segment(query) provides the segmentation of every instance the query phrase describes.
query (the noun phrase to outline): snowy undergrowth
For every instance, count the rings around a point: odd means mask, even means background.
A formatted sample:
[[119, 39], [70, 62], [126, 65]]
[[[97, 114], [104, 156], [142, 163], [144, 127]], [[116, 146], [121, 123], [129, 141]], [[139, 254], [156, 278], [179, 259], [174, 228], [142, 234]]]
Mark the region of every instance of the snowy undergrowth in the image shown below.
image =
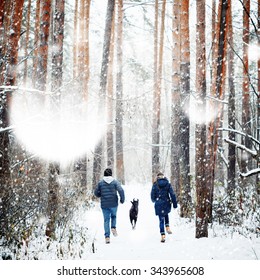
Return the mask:
[[[126, 197], [125, 203], [119, 205], [117, 221], [118, 237], [111, 236], [111, 244], [105, 244], [104, 240], [103, 221], [103, 217], [98, 202], [93, 203], [91, 207], [87, 207], [81, 204], [78, 209], [74, 211], [72, 219], [64, 226], [58, 228], [56, 234], [56, 240], [48, 241], [45, 235], [46, 219], [41, 219], [38, 226], [34, 232], [30, 237], [27, 246], [24, 241], [20, 248], [8, 248], [0, 247], [0, 255], [9, 255], [14, 259], [21, 259], [30, 260], [34, 259], [43, 260], [62, 259], [60, 260], [73, 259], [89, 259], [93, 260], [106, 259], [178, 259], [197, 260], [201, 259], [208, 260], [212, 259], [255, 260], [260, 258], [260, 241], [257, 235], [248, 229], [248, 225], [252, 224], [252, 217], [245, 219], [243, 224], [239, 226], [228, 226], [214, 221], [209, 226], [209, 238], [195, 239], [195, 219], [190, 220], [179, 217], [179, 209], [173, 210], [170, 214], [170, 221], [173, 234], [167, 235], [165, 244], [160, 243], [160, 237], [158, 219], [155, 215], [153, 205], [150, 200], [150, 185], [143, 185], [132, 183], [124, 186]], [[139, 208], [139, 212], [136, 230], [132, 230], [129, 218], [129, 210], [131, 206], [131, 199], [138, 198], [140, 203]]]

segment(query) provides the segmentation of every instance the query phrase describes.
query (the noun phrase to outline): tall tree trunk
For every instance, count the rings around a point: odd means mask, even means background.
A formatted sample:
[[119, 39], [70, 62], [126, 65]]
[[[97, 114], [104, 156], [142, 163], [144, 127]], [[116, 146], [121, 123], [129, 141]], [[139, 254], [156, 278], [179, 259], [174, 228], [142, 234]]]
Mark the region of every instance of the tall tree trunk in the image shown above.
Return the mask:
[[[60, 95], [61, 93], [60, 89], [62, 85], [63, 69], [63, 52], [64, 30], [65, 4], [65, 0], [56, 0], [55, 3], [54, 17], [53, 30], [53, 42], [54, 48], [52, 54], [52, 94], [53, 92], [52, 101], [52, 108], [60, 108]], [[49, 214], [48, 212], [49, 218], [46, 229], [46, 235], [50, 238], [55, 237], [55, 225], [57, 221], [58, 216], [59, 196], [59, 190], [58, 175], [60, 172], [60, 168], [59, 164], [53, 162], [49, 164], [49, 171], [48, 194], [48, 209], [50, 210]]]
[[73, 49], [73, 79], [75, 79], [77, 77], [78, 73], [77, 69], [79, 68], [77, 67], [78, 61], [78, 20], [79, 0], [75, 0], [75, 4], [74, 19], [74, 26]]
[[51, 0], [45, 0], [40, 2], [41, 6], [40, 7], [41, 16], [40, 17], [40, 32], [38, 52], [37, 74], [36, 85], [37, 89], [44, 91], [46, 90], [47, 76], [48, 53], [48, 47], [49, 31], [50, 27], [51, 5]]
[[52, 58], [52, 92], [54, 93], [55, 99], [59, 102], [60, 93], [60, 89], [62, 85], [63, 71], [63, 49], [64, 33], [65, 1], [66, 0], [56, 0], [55, 3], [54, 20], [53, 41], [54, 49], [53, 47]]
[[84, 13], [85, 7], [85, 0], [80, 0], [79, 19], [79, 35], [78, 54], [78, 71], [80, 79], [80, 91], [83, 97], [84, 95], [84, 91], [83, 84], [85, 72], [84, 66], [85, 58], [85, 46], [84, 48], [85, 42], [85, 31], [86, 33], [85, 26], [85, 11]]
[[114, 131], [113, 102], [114, 81], [113, 77], [114, 67], [114, 56], [115, 34], [115, 9], [114, 12], [112, 26], [110, 48], [109, 62], [108, 75], [107, 96], [107, 117], [108, 121], [107, 130], [107, 166], [113, 169], [114, 171]]
[[[228, 80], [229, 90], [228, 123], [229, 128], [235, 130], [236, 126], [235, 127], [236, 119], [235, 94], [235, 90], [234, 73], [235, 69], [234, 68], [234, 53], [233, 46], [234, 48], [233, 39], [233, 33], [232, 12], [232, 8], [231, 10], [232, 5], [230, 0], [229, 18], [228, 33], [228, 40], [229, 44], [228, 51]], [[228, 161], [227, 180], [227, 192], [230, 199], [234, 196], [234, 191], [236, 183], [236, 149], [234, 145], [229, 144], [228, 149], [228, 157], [229, 163]], [[235, 131], [229, 131], [228, 139], [235, 141]]]
[[[5, 12], [6, 14], [5, 8], [5, 4], [6, 0], [2, 0], [0, 3], [0, 34], [1, 44], [3, 39], [4, 30], [4, 26]], [[2, 50], [2, 44], [0, 46], [0, 54]]]
[[[36, 76], [37, 74], [36, 84], [36, 88], [44, 92], [47, 86], [48, 56], [48, 49], [49, 43], [48, 45], [50, 31], [51, 7], [51, 0], [45, 0], [40, 2], [40, 25], [39, 29], [40, 33], [38, 47], [37, 69]], [[55, 223], [56, 217], [55, 217], [57, 209], [56, 198], [56, 193], [52, 189], [52, 185], [51, 187], [49, 183], [48, 190], [48, 201], [47, 210], [48, 222], [46, 228], [46, 235], [49, 237], [54, 237], [55, 231]], [[43, 103], [45, 98], [44, 99], [42, 95], [39, 99], [38, 103]], [[51, 181], [51, 175], [52, 171], [50, 169], [50, 176], [49, 180]]]
[[[157, 129], [158, 137], [158, 143], [156, 144], [160, 145], [160, 132], [161, 112], [161, 102], [162, 82], [162, 74], [163, 60], [164, 46], [164, 42], [165, 22], [166, 4], [166, 0], [163, 0], [162, 4], [161, 15], [161, 23], [160, 34], [159, 51], [158, 64], [157, 83], [157, 92], [156, 101], [155, 103], [157, 104], [158, 116], [156, 113], [156, 116], [158, 119], [156, 123], [158, 124]], [[159, 150], [159, 164], [160, 170], [162, 167], [160, 161], [160, 148]]]
[[[248, 51], [249, 41], [250, 29], [249, 25], [250, 15], [250, 0], [243, 0], [243, 66], [244, 64], [243, 71], [243, 86], [242, 109], [242, 128], [244, 133], [251, 136], [251, 126], [250, 105], [249, 82], [249, 70]], [[242, 153], [241, 164], [242, 172], [246, 172], [248, 168], [249, 161], [247, 158], [247, 154], [244, 150]], [[246, 147], [251, 148], [251, 142], [248, 136], [244, 138], [246, 139], [242, 139], [242, 142]]]
[[181, 65], [180, 69], [181, 89], [181, 102], [182, 106], [180, 114], [180, 137], [181, 159], [180, 168], [181, 166], [181, 192], [180, 203], [181, 217], [189, 217], [191, 213], [191, 205], [190, 182], [190, 157], [189, 150], [190, 146], [189, 142], [190, 136], [190, 124], [188, 114], [190, 103], [190, 50], [189, 27], [189, 0], [182, 0], [181, 3], [181, 20], [180, 22], [181, 26], [180, 31], [182, 35], [181, 38]]
[[[18, 44], [20, 37], [22, 19], [22, 15], [24, 1], [11, 1], [10, 6], [6, 5], [1, 18], [1, 24], [2, 24], [9, 28], [4, 30], [7, 37], [5, 41], [6, 45], [4, 49], [3, 57], [5, 58], [5, 72], [1, 73], [3, 76], [2, 80], [6, 86], [14, 86], [16, 83], [17, 70], [16, 68], [18, 60]], [[0, 237], [5, 236], [10, 226], [8, 221], [9, 201], [9, 194], [11, 190], [10, 183], [11, 185], [11, 180], [9, 156], [9, 131], [7, 130], [0, 133], [0, 143], [1, 147], [0, 156], [0, 223]], [[6, 129], [9, 125], [9, 111], [11, 96], [11, 91], [0, 90], [1, 97], [0, 102], [1, 108], [0, 113], [1, 127]], [[8, 21], [11, 16], [10, 24], [3, 21]], [[2, 5], [0, 9], [3, 9]]]
[[90, 14], [90, 10], [91, 0], [85, 0], [85, 16], [84, 20], [85, 24], [84, 32], [85, 30], [85, 35], [84, 54], [84, 70], [83, 89], [83, 97], [85, 102], [88, 102], [88, 90], [90, 73], [89, 68], [89, 28]]
[[211, 49], [212, 47], [211, 56], [211, 60], [212, 58], [211, 65], [211, 71], [210, 75], [211, 79], [211, 86], [212, 88], [213, 72], [214, 62], [216, 58], [216, 41], [215, 43], [216, 35], [216, 14], [217, 16], [216, 7], [216, 0], [212, 0], [212, 9], [211, 28]]
[[[257, 108], [257, 139], [260, 139], [260, 57], [257, 62], [258, 83], [257, 88], [258, 86], [258, 91]], [[260, 0], [258, 0], [258, 47], [260, 50]], [[257, 192], [260, 196], [260, 173], [259, 173], [256, 178]], [[257, 168], [260, 168], [260, 157], [258, 157], [257, 160]]]
[[[0, 3], [0, 56], [1, 58], [3, 57], [3, 53], [4, 49], [3, 50], [4, 40], [4, 28], [5, 12], [6, 14], [5, 6], [5, 2], [7, 1], [3, 0]], [[0, 79], [1, 77], [1, 70], [3, 62], [2, 59], [0, 61]], [[1, 79], [0, 81], [1, 83]]]
[[[205, 178], [206, 176], [206, 167], [205, 163], [206, 147], [206, 123], [196, 124], [195, 134], [196, 136], [196, 154], [195, 158], [196, 166], [196, 175], [195, 179], [196, 183], [196, 238], [208, 237], [208, 219], [206, 210], [207, 208], [208, 193], [208, 189]], [[205, 29], [205, 24], [206, 20], [205, 15], [205, 0], [197, 0], [197, 24], [196, 35], [197, 33], [196, 42], [196, 81], [197, 101], [196, 106], [198, 114], [202, 115], [206, 115], [206, 52]]]
[[166, 5], [166, 1], [164, 0], [162, 4], [161, 23], [160, 33], [159, 52], [158, 51], [158, 41], [157, 43], [158, 37], [158, 2], [155, 3], [155, 22], [154, 45], [154, 65], [157, 69], [156, 68], [154, 76], [155, 82], [154, 89], [153, 112], [152, 140], [152, 177], [154, 178], [161, 168], [160, 159], [160, 129], [161, 107], [161, 92], [162, 76], [163, 54], [164, 41], [165, 19]]
[[123, 185], [125, 182], [124, 156], [123, 151], [123, 102], [122, 104], [123, 94], [123, 0], [118, 0], [118, 11], [117, 34], [117, 69], [116, 96], [116, 163], [117, 177]]
[[160, 114], [160, 110], [159, 106], [160, 104], [160, 100], [158, 97], [158, 87], [157, 85], [158, 79], [158, 29], [159, 7], [158, 0], [155, 0], [155, 4], [154, 31], [154, 87], [153, 108], [153, 113], [152, 134], [152, 178], [153, 180], [160, 169], [160, 159], [159, 157], [160, 153], [159, 142], [160, 140], [159, 127], [160, 117], [159, 119]]
[[209, 223], [212, 218], [212, 208], [214, 188], [215, 171], [216, 163], [216, 156], [219, 133], [218, 132], [220, 125], [223, 107], [223, 103], [221, 101], [224, 97], [224, 91], [226, 72], [226, 60], [227, 41], [228, 9], [230, 5], [229, 2], [231, 0], [222, 0], [219, 2], [218, 17], [218, 21], [216, 27], [216, 47], [215, 51], [216, 55], [213, 63], [212, 86], [211, 93], [214, 98], [219, 100], [218, 104], [212, 104], [212, 100], [210, 104], [211, 105], [210, 110], [216, 110], [217, 114], [216, 118], [209, 123], [207, 136], [208, 140], [207, 145], [207, 156], [208, 154], [207, 163], [207, 172], [206, 181], [209, 188], [209, 197], [208, 201], [209, 203], [207, 208]]
[[7, 63], [7, 59], [6, 61], [5, 56], [7, 52], [7, 43], [8, 37], [4, 36], [8, 31], [10, 27], [10, 25], [12, 14], [12, 9], [13, 5], [14, 4], [9, 1], [4, 1], [0, 4], [1, 12], [0, 17], [1, 15], [1, 24], [0, 22], [1, 27], [0, 32], [0, 54], [2, 59], [0, 61], [0, 83], [3, 84], [6, 71]]
[[180, 145], [179, 141], [180, 135], [180, 131], [179, 124], [181, 100], [180, 99], [180, 38], [180, 0], [177, 0], [173, 2], [172, 38], [173, 39], [172, 62], [172, 115], [171, 126], [172, 124], [171, 139], [171, 181], [176, 192], [178, 200], [180, 196], [180, 165], [179, 161], [180, 157]]
[[24, 84], [26, 87], [28, 72], [28, 53], [29, 41], [30, 29], [30, 25], [31, 7], [31, 0], [28, 0], [27, 10], [26, 27], [26, 31], [25, 48], [25, 58], [26, 56], [24, 63]]
[[36, 5], [35, 27], [34, 30], [35, 30], [34, 35], [34, 43], [33, 62], [33, 67], [32, 78], [32, 82], [33, 86], [36, 86], [37, 73], [38, 65], [38, 52], [39, 42], [40, 24], [40, 16], [41, 14], [40, 7], [41, 9], [40, 0], [37, 0]]
[[[111, 36], [112, 22], [115, 5], [115, 0], [108, 0], [107, 9], [106, 20], [106, 24], [104, 36], [103, 53], [101, 70], [100, 79], [99, 103], [98, 106], [98, 114], [101, 122], [103, 121], [104, 115], [105, 101], [107, 81], [108, 66], [109, 58], [110, 42]], [[98, 144], [96, 145], [94, 153], [93, 172], [93, 177], [92, 184], [93, 188], [95, 188], [100, 178], [101, 172], [102, 163], [103, 149], [103, 140], [100, 140]]]
[[[88, 110], [88, 96], [89, 74], [89, 26], [90, 4], [90, 0], [81, 0], [80, 15], [80, 33], [79, 40], [80, 38], [79, 46], [78, 61], [77, 59], [78, 67], [78, 71], [80, 78], [80, 93], [84, 101], [84, 105], [86, 106], [85, 110]], [[85, 189], [83, 192], [87, 192], [87, 153], [80, 158], [77, 163], [79, 174], [79, 178], [81, 186]]]

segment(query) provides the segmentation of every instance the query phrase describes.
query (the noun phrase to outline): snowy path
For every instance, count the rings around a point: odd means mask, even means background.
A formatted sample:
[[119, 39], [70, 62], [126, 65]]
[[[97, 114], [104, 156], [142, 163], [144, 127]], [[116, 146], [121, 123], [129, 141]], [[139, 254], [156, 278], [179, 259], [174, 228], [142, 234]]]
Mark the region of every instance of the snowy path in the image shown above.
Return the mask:
[[[132, 185], [124, 186], [126, 197], [125, 203], [119, 205], [117, 219], [118, 237], [111, 236], [111, 244], [105, 244], [104, 240], [103, 217], [98, 203], [94, 209], [87, 211], [84, 218], [84, 222], [90, 230], [91, 239], [94, 240], [95, 248], [95, 253], [88, 254], [85, 258], [93, 260], [108, 260], [119, 259], [123, 260], [132, 259], [155, 259], [198, 260], [223, 259], [238, 260], [252, 260], [260, 257], [260, 240], [246, 238], [236, 233], [231, 234], [228, 229], [224, 230], [216, 226], [209, 230], [209, 238], [195, 239], [195, 231], [194, 222], [190, 223], [178, 217], [178, 210], [175, 210], [170, 213], [170, 222], [173, 235], [166, 235], [166, 243], [161, 243], [159, 230], [158, 219], [155, 215], [153, 205], [150, 199], [150, 192], [151, 186]], [[129, 218], [129, 210], [131, 206], [131, 200], [134, 198], [139, 198], [139, 213], [136, 230], [132, 230]], [[217, 237], [214, 237], [216, 233]]]

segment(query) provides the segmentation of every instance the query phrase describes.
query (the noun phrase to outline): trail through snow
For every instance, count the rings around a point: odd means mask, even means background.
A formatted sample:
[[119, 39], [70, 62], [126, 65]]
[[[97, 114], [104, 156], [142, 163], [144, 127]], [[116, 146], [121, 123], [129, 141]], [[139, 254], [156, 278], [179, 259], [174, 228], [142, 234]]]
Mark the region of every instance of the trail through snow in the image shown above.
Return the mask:
[[[122, 260], [133, 259], [133, 260], [140, 259], [145, 260], [149, 259], [184, 260], [211, 260], [209, 259], [222, 260], [226, 259], [233, 260], [254, 260], [260, 258], [260, 240], [256, 238], [248, 238], [235, 232], [230, 229], [214, 225], [209, 228], [209, 238], [195, 239], [195, 222], [184, 219], [179, 217], [179, 209], [172, 209], [170, 216], [170, 224], [173, 234], [166, 236], [166, 243], [160, 243], [160, 238], [158, 217], [155, 216], [153, 204], [150, 199], [151, 185], [143, 185], [133, 183], [124, 186], [126, 200], [124, 204], [120, 204], [118, 208], [117, 221], [117, 225], [118, 237], [111, 236], [111, 244], [105, 244], [102, 212], [98, 202], [94, 208], [86, 212], [84, 217], [82, 217], [82, 222], [89, 228], [90, 236], [94, 243], [95, 253], [88, 254], [85, 258], [93, 260], [113, 260], [118, 259]], [[136, 229], [132, 230], [129, 218], [129, 210], [131, 206], [131, 201], [134, 197], [139, 199], [139, 214]]]

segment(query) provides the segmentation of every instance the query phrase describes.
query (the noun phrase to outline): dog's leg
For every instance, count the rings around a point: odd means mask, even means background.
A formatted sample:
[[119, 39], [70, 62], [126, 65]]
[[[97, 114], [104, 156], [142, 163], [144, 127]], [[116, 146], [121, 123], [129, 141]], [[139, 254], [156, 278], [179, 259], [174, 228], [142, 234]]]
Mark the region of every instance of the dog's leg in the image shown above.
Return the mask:
[[136, 226], [136, 220], [133, 220], [133, 224], [132, 229], [134, 230]]

